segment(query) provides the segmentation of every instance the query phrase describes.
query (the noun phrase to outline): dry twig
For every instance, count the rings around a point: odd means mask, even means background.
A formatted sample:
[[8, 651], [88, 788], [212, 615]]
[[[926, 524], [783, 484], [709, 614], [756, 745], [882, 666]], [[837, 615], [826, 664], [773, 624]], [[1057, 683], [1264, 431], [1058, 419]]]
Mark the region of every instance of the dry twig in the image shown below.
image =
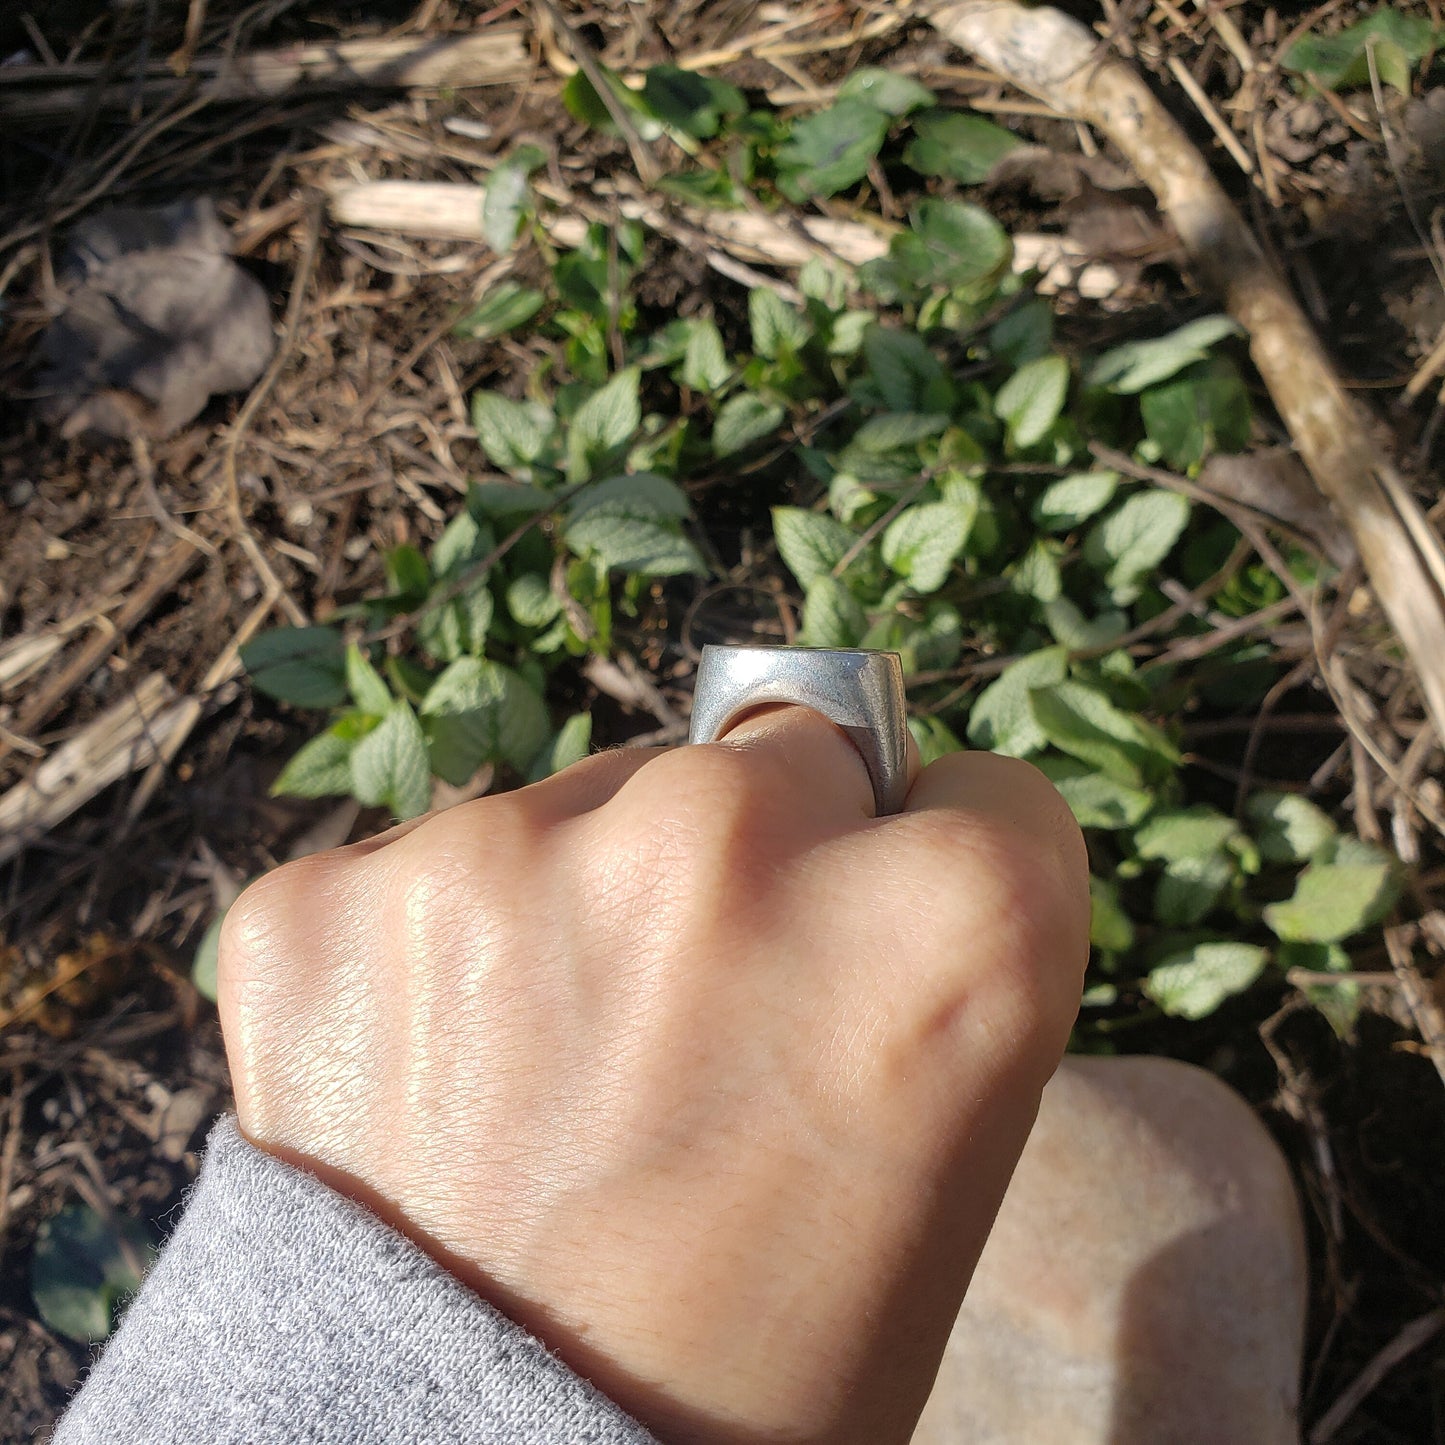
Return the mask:
[[0, 123], [70, 116], [85, 108], [109, 109], [130, 107], [139, 101], [150, 108], [190, 93], [199, 104], [272, 99], [303, 89], [309, 93], [364, 88], [432, 89], [521, 84], [531, 70], [520, 26], [491, 25], [468, 34], [411, 36], [392, 40], [364, 39], [235, 55], [197, 56], [188, 68], [193, 79], [180, 79], [168, 64], [158, 63], [136, 84], [95, 86], [107, 71], [102, 64], [7, 66], [0, 70]]

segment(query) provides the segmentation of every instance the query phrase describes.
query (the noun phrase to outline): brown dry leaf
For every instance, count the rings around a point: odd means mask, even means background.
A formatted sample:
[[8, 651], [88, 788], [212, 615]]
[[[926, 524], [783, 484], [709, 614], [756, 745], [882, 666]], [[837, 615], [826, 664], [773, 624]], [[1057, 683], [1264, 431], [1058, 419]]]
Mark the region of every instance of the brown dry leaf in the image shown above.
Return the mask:
[[1343, 568], [1356, 558], [1356, 550], [1347, 529], [1343, 526], [1296, 455], [1288, 447], [1263, 448], [1244, 454], [1215, 454], [1207, 460], [1198, 479], [1200, 485], [1211, 492], [1272, 516], [1316, 543], [1322, 552], [1335, 564]]

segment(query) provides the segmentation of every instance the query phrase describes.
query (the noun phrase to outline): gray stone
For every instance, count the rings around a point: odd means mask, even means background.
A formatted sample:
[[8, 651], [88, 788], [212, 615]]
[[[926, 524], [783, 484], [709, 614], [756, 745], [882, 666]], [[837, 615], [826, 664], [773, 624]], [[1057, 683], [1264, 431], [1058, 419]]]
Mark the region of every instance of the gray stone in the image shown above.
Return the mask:
[[1048, 1086], [1038, 1119], [977, 1271], [913, 1445], [1294, 1445], [1307, 1283], [1305, 1250], [1297, 1200], [1283, 1155], [1248, 1106], [1224, 1084], [1200, 1070], [1170, 1060], [1069, 1058]]
[[230, 237], [208, 197], [198, 197], [151, 210], [116, 208], [83, 221], [71, 234], [58, 266], [58, 314], [39, 340], [37, 388], [41, 415], [68, 436], [167, 436], [197, 417], [211, 396], [248, 389], [264, 370], [275, 344], [266, 292], [230, 258]]

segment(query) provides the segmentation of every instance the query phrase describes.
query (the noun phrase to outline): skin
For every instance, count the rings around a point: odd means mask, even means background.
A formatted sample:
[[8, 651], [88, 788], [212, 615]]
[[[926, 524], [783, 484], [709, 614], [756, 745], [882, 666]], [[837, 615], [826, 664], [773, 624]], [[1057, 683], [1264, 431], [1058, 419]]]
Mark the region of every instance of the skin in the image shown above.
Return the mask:
[[539, 785], [460, 806], [372, 841], [291, 863], [252, 885], [230, 911], [220, 946], [220, 1004], [243, 1131], [261, 1147], [302, 1166], [378, 1213], [545, 1343], [671, 1445], [903, 1445], [917, 1420], [965, 1289], [1076, 1012], [1087, 951], [1087, 867], [1082, 840], [1064, 801], [1032, 766], [987, 754], [954, 754], [915, 774], [904, 814], [875, 820], [866, 770], [845, 736], [814, 712], [786, 706], [751, 715], [721, 743], [666, 752], [619, 751], [596, 756]]

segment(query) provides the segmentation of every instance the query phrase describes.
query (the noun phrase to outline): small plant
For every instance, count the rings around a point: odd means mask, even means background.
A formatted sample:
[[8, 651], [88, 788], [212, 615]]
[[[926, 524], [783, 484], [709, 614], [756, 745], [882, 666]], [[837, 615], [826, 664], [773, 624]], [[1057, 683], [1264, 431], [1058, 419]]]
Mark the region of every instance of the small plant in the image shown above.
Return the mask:
[[1294, 42], [1280, 59], [1281, 68], [1328, 90], [1342, 90], [1371, 86], [1371, 61], [1381, 82], [1410, 95], [1414, 69], [1445, 47], [1445, 27], [1386, 5], [1332, 35], [1308, 33]]
[[[910, 680], [911, 726], [926, 761], [967, 744], [1031, 759], [1056, 783], [1089, 835], [1094, 878], [1092, 1009], [1139, 1007], [1200, 1019], [1272, 968], [1310, 968], [1337, 1023], [1351, 1017], [1345, 943], [1391, 907], [1398, 883], [1387, 854], [1347, 836], [1303, 796], [1257, 792], [1237, 818], [1191, 790], [1180, 724], [1194, 706], [1251, 707], [1281, 675], [1268, 650], [1247, 636], [1177, 655], [1168, 644], [1207, 632], [1189, 609], [1173, 608], [1161, 584], [1170, 577], [1218, 612], [1243, 617], [1285, 595], [1273, 572], [1240, 560], [1239, 533], [1213, 513], [1095, 463], [1093, 442], [1187, 474], [1211, 452], [1245, 447], [1252, 427], [1248, 395], [1230, 356], [1236, 327], [1217, 315], [1092, 356], [1067, 356], [1054, 344], [1052, 311], [1013, 271], [1011, 239], [985, 209], [946, 191], [979, 180], [1017, 138], [977, 116], [941, 110], [915, 82], [872, 70], [853, 76], [828, 112], [789, 124], [748, 106], [733, 88], [665, 68], [615, 97], [695, 159], [683, 189], [718, 200], [743, 183], [770, 202], [833, 194], [860, 183], [875, 164], [946, 192], [922, 197], [886, 254], [851, 277], [813, 260], [797, 278], [799, 303], [764, 285], [748, 293], [745, 330], [705, 316], [653, 320], [642, 313], [630, 288], [651, 243], [639, 227], [593, 228], [579, 249], [554, 257], [548, 290], [499, 289], [462, 324], [474, 336], [532, 325], [555, 342], [561, 364], [536, 371], [525, 398], [484, 391], [472, 400], [479, 448], [492, 469], [427, 553], [401, 546], [387, 555], [388, 591], [319, 627], [266, 633], [243, 653], [257, 689], [301, 707], [335, 709], [331, 724], [291, 759], [276, 789], [306, 796], [343, 792], [407, 818], [428, 808], [433, 776], [461, 786], [486, 765], [537, 778], [585, 754], [591, 737], [586, 713], [554, 720], [551, 683], [587, 654], [608, 654], [620, 625], [642, 629], [650, 601], [711, 570], [687, 495], [691, 483], [770, 489], [776, 550], [802, 591], [800, 642], [897, 650]], [[494, 174], [486, 204], [510, 242], [527, 233], [529, 155]], [[580, 75], [567, 88], [572, 111], [605, 128], [612, 113]], [[1323, 564], [1298, 551], [1288, 563], [1307, 584]]]
[[149, 1230], [139, 1221], [124, 1215], [105, 1217], [86, 1204], [67, 1207], [40, 1226], [31, 1265], [31, 1289], [41, 1318], [52, 1330], [82, 1344], [99, 1343], [109, 1337], [122, 1304], [138, 1290], [156, 1251]]

